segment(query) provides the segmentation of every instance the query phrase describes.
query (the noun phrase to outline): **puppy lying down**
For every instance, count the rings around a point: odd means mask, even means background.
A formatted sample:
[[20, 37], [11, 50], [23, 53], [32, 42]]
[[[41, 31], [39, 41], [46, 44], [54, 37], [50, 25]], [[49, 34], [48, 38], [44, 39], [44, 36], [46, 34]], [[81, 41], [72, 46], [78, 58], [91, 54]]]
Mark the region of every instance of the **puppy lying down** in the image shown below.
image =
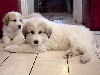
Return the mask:
[[64, 24], [66, 25], [62, 24], [57, 24], [47, 20], [48, 19], [46, 19], [42, 17], [38, 18], [32, 18], [25, 23], [25, 26], [23, 30], [23, 34], [25, 35], [26, 39], [24, 43], [20, 46], [12, 45], [13, 46], [8, 46], [4, 49], [7, 51], [14, 52], [24, 52], [39, 53], [44, 52], [50, 50], [62, 50], [67, 51], [68, 55], [70, 52], [72, 56], [76, 55], [75, 52], [78, 52], [81, 56], [80, 55], [80, 60], [82, 63], [86, 63], [86, 62], [90, 61], [93, 56], [95, 52], [96, 48], [93, 43], [94, 42], [93, 35], [89, 30], [90, 29], [85, 28], [84, 26], [70, 25]]

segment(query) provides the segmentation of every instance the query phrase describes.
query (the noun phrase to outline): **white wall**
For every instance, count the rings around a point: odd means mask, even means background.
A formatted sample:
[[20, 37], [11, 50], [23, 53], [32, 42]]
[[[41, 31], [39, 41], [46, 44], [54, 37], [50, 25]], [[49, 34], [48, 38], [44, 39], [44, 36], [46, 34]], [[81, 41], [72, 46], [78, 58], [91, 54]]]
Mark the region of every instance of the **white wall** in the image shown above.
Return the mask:
[[27, 4], [27, 0], [21, 0], [21, 9], [23, 18], [27, 18], [28, 16], [28, 9]]
[[28, 14], [32, 14], [34, 11], [34, 0], [27, 0], [28, 10]]
[[21, 9], [23, 17], [23, 18], [27, 18], [28, 16], [29, 15], [33, 13], [34, 11], [34, 0], [21, 0]]
[[82, 0], [73, 0], [73, 20], [77, 23], [81, 24], [82, 22]]

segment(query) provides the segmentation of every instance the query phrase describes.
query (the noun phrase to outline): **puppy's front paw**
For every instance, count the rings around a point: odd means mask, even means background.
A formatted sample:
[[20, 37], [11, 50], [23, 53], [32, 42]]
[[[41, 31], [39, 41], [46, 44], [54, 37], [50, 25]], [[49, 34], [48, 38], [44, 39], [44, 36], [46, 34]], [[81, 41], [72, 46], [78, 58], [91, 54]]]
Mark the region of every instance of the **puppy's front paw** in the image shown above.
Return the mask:
[[83, 55], [80, 57], [80, 61], [84, 64], [90, 61], [92, 59], [84, 55]]
[[12, 47], [14, 46], [6, 46], [4, 49], [5, 51], [14, 53], [15, 51], [16, 50]]

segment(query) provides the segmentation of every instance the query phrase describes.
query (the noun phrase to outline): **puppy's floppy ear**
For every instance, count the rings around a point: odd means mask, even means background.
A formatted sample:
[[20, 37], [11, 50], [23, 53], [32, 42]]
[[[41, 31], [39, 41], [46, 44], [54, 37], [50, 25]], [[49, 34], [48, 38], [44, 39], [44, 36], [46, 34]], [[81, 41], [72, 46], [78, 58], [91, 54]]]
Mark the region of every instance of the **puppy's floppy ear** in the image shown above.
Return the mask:
[[52, 33], [52, 29], [50, 25], [45, 23], [46, 22], [42, 22], [38, 24], [40, 25], [38, 26], [43, 27], [41, 28], [45, 31], [43, 32], [46, 33], [49, 39]]
[[46, 33], [48, 37], [49, 39], [52, 33], [52, 29], [50, 25], [46, 25]]
[[3, 21], [4, 24], [7, 25], [9, 21], [9, 14], [10, 13], [6, 14], [2, 21]]
[[28, 29], [27, 31], [28, 27], [28, 23], [25, 23], [24, 27], [23, 28], [22, 32], [26, 40], [26, 37], [28, 33]]

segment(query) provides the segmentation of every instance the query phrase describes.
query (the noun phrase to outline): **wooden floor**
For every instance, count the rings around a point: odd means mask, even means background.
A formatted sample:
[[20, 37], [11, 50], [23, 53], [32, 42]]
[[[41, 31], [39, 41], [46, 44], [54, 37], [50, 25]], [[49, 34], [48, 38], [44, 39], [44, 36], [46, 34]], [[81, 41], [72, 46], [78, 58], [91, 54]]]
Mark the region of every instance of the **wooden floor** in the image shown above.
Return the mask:
[[[66, 56], [66, 51], [49, 51], [45, 53], [37, 54], [32, 54], [16, 53], [12, 53], [4, 52], [1, 48], [0, 50], [0, 75], [100, 75], [100, 54], [95, 54], [94, 59], [95, 57], [95, 61], [84, 64], [80, 63], [79, 60], [79, 56], [73, 57], [68, 59], [64, 59], [65, 54]], [[98, 44], [97, 47], [100, 48], [100, 32], [94, 32], [95, 38], [96, 39]]]

